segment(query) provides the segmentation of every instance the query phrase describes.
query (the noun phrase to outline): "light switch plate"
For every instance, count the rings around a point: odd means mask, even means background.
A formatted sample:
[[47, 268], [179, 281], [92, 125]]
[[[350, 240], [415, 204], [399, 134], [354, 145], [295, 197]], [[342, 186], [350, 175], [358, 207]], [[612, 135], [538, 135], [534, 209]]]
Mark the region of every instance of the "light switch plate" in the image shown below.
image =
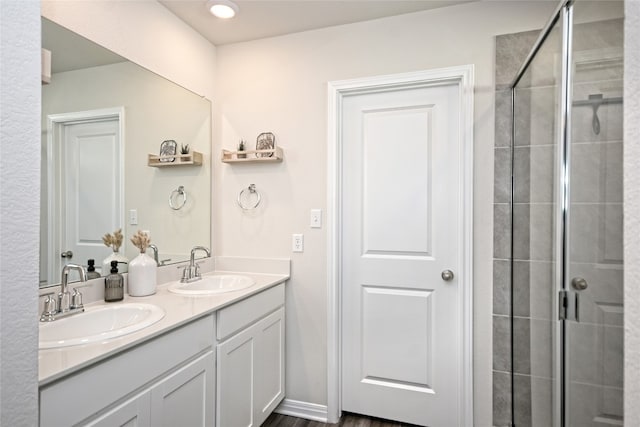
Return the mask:
[[322, 210], [320, 209], [311, 209], [310, 214], [310, 227], [313, 228], [321, 228], [322, 226]]
[[132, 225], [137, 225], [138, 223], [138, 216], [137, 209], [131, 209], [129, 212], [129, 224]]

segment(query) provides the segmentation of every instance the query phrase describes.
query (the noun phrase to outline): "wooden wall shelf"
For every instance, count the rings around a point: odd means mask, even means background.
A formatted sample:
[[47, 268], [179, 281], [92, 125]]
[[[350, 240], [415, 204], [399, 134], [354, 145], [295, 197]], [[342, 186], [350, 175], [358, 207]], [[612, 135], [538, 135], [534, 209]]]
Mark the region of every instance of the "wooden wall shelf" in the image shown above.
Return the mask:
[[[148, 166], [153, 167], [165, 167], [188, 166], [201, 166], [203, 161], [203, 154], [199, 152], [193, 151], [192, 153], [186, 154], [180, 154], [164, 156], [161, 156], [149, 154], [148, 157]], [[172, 159], [173, 157], [174, 161], [160, 161], [163, 159]]]
[[[282, 162], [283, 158], [283, 150], [280, 146], [273, 149], [261, 150], [247, 150], [239, 152], [235, 151], [222, 150], [222, 156], [221, 161], [225, 163], [248, 163], [271, 162]], [[247, 156], [243, 158], [238, 158], [238, 154], [243, 155]], [[264, 156], [257, 156], [257, 154], [263, 154]], [[265, 155], [272, 154], [271, 157]]]

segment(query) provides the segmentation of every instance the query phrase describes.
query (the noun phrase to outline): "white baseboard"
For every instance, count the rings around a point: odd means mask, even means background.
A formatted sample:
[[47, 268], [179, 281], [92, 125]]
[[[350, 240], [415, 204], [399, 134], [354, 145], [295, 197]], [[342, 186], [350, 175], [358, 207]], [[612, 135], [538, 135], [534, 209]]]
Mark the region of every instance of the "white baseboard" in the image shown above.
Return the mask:
[[275, 412], [280, 414], [293, 416], [310, 420], [327, 423], [328, 415], [327, 406], [306, 402], [288, 399], [284, 399], [282, 403], [275, 409]]

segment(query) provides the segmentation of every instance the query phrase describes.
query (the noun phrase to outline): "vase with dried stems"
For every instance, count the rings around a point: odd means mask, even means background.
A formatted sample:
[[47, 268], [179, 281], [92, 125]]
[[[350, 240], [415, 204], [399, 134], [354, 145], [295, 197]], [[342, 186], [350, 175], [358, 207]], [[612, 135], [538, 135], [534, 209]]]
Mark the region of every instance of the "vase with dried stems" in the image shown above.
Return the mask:
[[119, 252], [119, 250], [123, 242], [123, 236], [122, 229], [118, 229], [112, 234], [106, 233], [102, 238], [104, 244], [112, 249], [112, 254], [105, 258], [102, 262], [101, 276], [107, 276], [110, 274], [111, 264], [112, 261], [118, 261], [118, 269], [120, 273], [126, 273], [128, 270], [128, 258]]
[[147, 234], [139, 230], [130, 240], [135, 247], [140, 251], [140, 254], [130, 261], [128, 275], [128, 294], [131, 296], [145, 296], [154, 294], [156, 292], [157, 280], [157, 264], [154, 259], [149, 256], [145, 253], [151, 242], [151, 240]]

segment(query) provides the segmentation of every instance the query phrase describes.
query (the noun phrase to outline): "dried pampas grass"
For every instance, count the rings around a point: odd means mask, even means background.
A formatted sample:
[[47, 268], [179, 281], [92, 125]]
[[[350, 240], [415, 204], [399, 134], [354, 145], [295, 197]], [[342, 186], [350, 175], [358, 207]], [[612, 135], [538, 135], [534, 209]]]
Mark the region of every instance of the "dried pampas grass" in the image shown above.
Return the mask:
[[121, 229], [117, 229], [113, 234], [106, 233], [102, 238], [103, 242], [107, 247], [111, 247], [114, 252], [118, 252], [123, 242], [123, 234]]
[[140, 253], [144, 253], [149, 245], [150, 245], [151, 241], [150, 237], [145, 233], [140, 230], [138, 230], [136, 234], [130, 239], [133, 245], [137, 247], [140, 251]]

